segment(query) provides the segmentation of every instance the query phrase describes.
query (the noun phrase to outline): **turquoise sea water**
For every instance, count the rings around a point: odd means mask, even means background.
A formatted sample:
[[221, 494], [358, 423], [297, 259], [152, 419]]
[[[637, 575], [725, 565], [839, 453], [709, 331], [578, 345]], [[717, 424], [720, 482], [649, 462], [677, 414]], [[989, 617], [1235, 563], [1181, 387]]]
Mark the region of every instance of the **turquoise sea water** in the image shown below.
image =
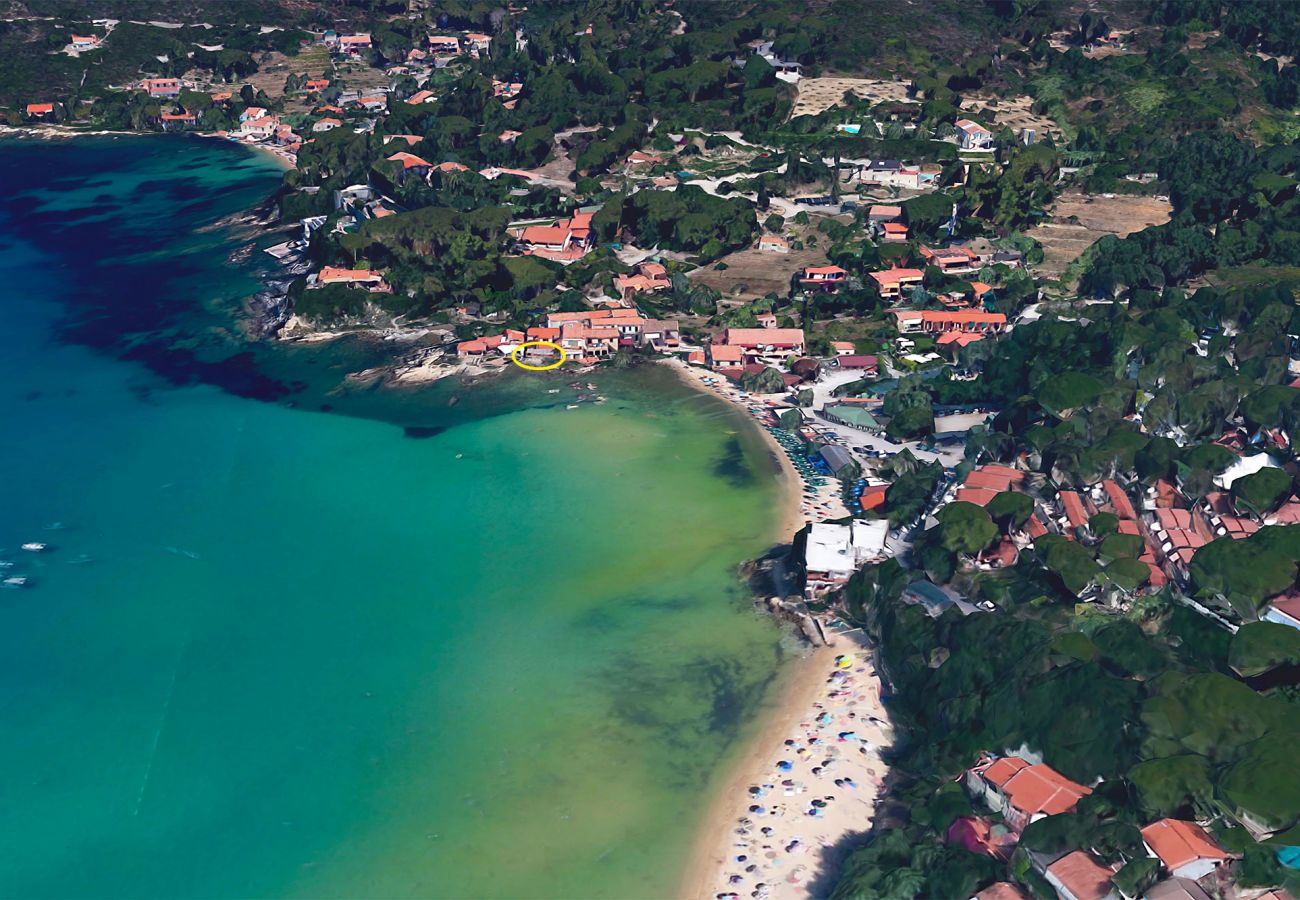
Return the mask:
[[[762, 446], [732, 411], [653, 370], [595, 376], [609, 404], [565, 411], [568, 378], [516, 377], [470, 392], [448, 385], [399, 394], [329, 396], [348, 363], [373, 352], [363, 347], [247, 351], [231, 341], [228, 314], [255, 285], [248, 270], [228, 264], [231, 236], [203, 226], [266, 197], [279, 177], [273, 164], [216, 141], [122, 138], [0, 143], [0, 178], [11, 190], [0, 206], [0, 559], [15, 560], [35, 587], [0, 593], [0, 895], [19, 897], [665, 897], [677, 884], [709, 786], [781, 667], [781, 633], [749, 608], [733, 573], [771, 538], [775, 476]], [[15, 549], [34, 539], [54, 546], [39, 557]]]

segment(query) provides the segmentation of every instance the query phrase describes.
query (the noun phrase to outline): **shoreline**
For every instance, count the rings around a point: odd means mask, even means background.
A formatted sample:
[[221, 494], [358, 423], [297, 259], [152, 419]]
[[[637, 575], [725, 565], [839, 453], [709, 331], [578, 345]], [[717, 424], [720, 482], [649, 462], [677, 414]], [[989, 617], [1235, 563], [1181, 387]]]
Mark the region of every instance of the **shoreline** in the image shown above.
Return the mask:
[[[760, 423], [752, 422], [754, 428], [760, 435], [777, 465], [780, 475], [781, 507], [776, 526], [778, 544], [789, 544], [796, 533], [806, 525], [808, 520], [803, 511], [803, 490], [805, 482], [796, 469], [784, 449]], [[696, 390], [711, 396], [717, 397], [733, 405], [739, 405], [732, 397], [705, 384], [701, 379], [716, 375], [706, 370], [693, 368], [677, 360], [667, 359], [658, 363], [676, 373], [681, 381]], [[742, 407], [741, 412], [748, 416], [748, 411]]]
[[[795, 663], [777, 697], [759, 713], [760, 728], [718, 786], [696, 831], [697, 838], [676, 896], [681, 900], [760, 897], [769, 900], [812, 900], [827, 893], [825, 879], [839, 871], [848, 839], [869, 832], [888, 771], [879, 754], [892, 740], [892, 728], [880, 699], [881, 685], [866, 647], [856, 638], [839, 636], [835, 645], [813, 648]], [[854, 662], [846, 669], [836, 663], [847, 655]], [[815, 800], [823, 804], [815, 817], [809, 814]]]
[[[695, 839], [675, 896], [681, 900], [717, 900], [721, 897], [811, 900], [825, 878], [838, 870], [845, 839], [869, 832], [888, 770], [879, 754], [892, 741], [892, 726], [880, 698], [883, 689], [860, 631], [845, 635], [827, 632], [827, 646], [811, 646], [781, 674], [781, 682], [751, 720], [757, 731], [745, 740], [710, 793], [705, 813], [694, 830]], [[778, 518], [778, 543], [787, 544], [810, 519], [805, 513], [804, 482], [785, 450], [760, 422], [753, 422], [781, 471], [781, 512]], [[740, 397], [704, 383], [715, 374], [667, 359], [661, 363], [675, 372], [685, 384], [748, 410]], [[848, 653], [856, 662], [847, 672], [836, 667], [836, 661]], [[807, 814], [813, 800], [826, 803], [816, 818]], [[765, 803], [765, 814], [755, 815], [750, 808]], [[791, 771], [783, 771], [777, 763], [792, 763]], [[764, 791], [767, 800], [754, 796], [754, 790]], [[841, 732], [860, 735], [841, 740]], [[852, 679], [847, 693], [844, 679]]]
[[25, 127], [0, 126], [0, 137], [31, 137], [44, 140], [69, 139], [81, 137], [128, 136], [182, 137], [187, 136], [208, 139], [219, 139], [255, 150], [274, 158], [285, 171], [296, 168], [296, 163], [278, 148], [263, 144], [232, 140], [228, 137], [214, 132], [204, 132], [190, 131], [172, 132], [117, 130], [80, 130], [57, 125], [41, 125]]

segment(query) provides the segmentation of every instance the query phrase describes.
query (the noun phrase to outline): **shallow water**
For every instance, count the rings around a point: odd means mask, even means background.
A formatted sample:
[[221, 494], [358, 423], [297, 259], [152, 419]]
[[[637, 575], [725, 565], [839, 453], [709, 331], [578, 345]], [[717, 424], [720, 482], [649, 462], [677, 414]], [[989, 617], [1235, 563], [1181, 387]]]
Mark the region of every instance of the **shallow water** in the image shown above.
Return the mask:
[[[773, 526], [774, 473], [760, 443], [733, 411], [654, 370], [594, 376], [610, 403], [566, 411], [568, 378], [519, 376], [468, 392], [450, 385], [400, 393], [326, 396], [348, 363], [374, 354], [367, 346], [250, 351], [231, 340], [228, 313], [255, 287], [249, 267], [229, 266], [230, 234], [195, 229], [265, 198], [279, 177], [274, 164], [217, 141], [123, 138], [0, 143], [0, 177], [17, 188], [0, 205], [0, 423], [0, 559], [15, 560], [36, 586], [0, 593], [0, 767], [6, 816], [0, 818], [0, 893], [7, 896], [663, 897], [677, 884], [709, 786], [782, 661], [781, 633], [747, 606], [734, 567], [764, 549]], [[31, 539], [54, 545], [38, 557], [13, 549]], [[319, 413], [323, 403], [352, 415]]]

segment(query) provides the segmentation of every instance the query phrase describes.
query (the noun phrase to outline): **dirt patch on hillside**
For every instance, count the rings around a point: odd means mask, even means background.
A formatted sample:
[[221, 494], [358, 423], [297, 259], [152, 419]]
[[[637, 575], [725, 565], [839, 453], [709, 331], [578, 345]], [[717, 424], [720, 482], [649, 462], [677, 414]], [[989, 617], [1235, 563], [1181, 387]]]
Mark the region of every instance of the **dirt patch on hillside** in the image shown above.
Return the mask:
[[[786, 234], [792, 241], [814, 236], [818, 239], [818, 245], [791, 251], [785, 254], [751, 248], [735, 252], [703, 268], [688, 273], [690, 279], [706, 285], [720, 292], [725, 300], [751, 300], [761, 298], [771, 292], [783, 298], [789, 294], [791, 274], [807, 266], [829, 265], [824, 252], [831, 242], [828, 237], [810, 228], [805, 232]], [[720, 271], [716, 268], [719, 262], [726, 264], [727, 268]]]
[[1044, 261], [1035, 267], [1037, 272], [1047, 278], [1059, 278], [1068, 266], [1096, 241], [1108, 234], [1123, 236], [1169, 220], [1173, 208], [1168, 202], [1148, 196], [1124, 195], [1106, 196], [1067, 192], [1053, 206], [1051, 218], [1028, 233], [1043, 245]]
[[791, 111], [791, 117], [806, 115], [816, 115], [834, 106], [841, 104], [845, 93], [850, 91], [856, 96], [875, 104], [908, 100], [907, 89], [909, 83], [902, 81], [882, 80], [842, 77], [802, 78], [798, 83], [798, 95]]
[[1023, 95], [1012, 98], [1002, 98], [973, 96], [963, 102], [963, 112], [988, 127], [992, 127], [995, 131], [1002, 126], [1010, 128], [1012, 132], [1018, 134], [1023, 128], [1034, 131], [1036, 140], [1040, 141], [1049, 136], [1058, 141], [1062, 139], [1063, 134], [1058, 124], [1047, 116], [1034, 113], [1032, 109], [1033, 99]]
[[309, 47], [295, 56], [288, 56], [278, 52], [270, 53], [265, 61], [259, 63], [259, 70], [246, 80], [254, 89], [264, 91], [268, 97], [277, 98], [283, 95], [284, 83], [289, 75], [306, 75], [312, 78], [320, 77], [321, 73], [331, 71], [329, 52], [323, 47]]

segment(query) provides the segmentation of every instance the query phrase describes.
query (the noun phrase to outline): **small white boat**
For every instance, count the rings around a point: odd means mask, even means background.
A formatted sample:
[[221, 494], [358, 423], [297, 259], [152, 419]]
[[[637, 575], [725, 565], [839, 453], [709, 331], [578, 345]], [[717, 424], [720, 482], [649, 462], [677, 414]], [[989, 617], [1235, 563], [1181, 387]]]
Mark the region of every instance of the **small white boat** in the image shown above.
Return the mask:
[[35, 542], [21, 544], [21, 550], [32, 552], [41, 552], [47, 549], [47, 545], [45, 543]]
[[5, 578], [0, 584], [9, 587], [22, 587], [27, 585], [29, 580], [26, 576], [11, 576], [13, 577]]
[[567, 407], [565, 408], [570, 410], [579, 408], [580, 407], [576, 404], [571, 404], [566, 406]]
[[546, 392], [549, 394], [557, 394], [561, 391], [558, 389], [551, 389]]

